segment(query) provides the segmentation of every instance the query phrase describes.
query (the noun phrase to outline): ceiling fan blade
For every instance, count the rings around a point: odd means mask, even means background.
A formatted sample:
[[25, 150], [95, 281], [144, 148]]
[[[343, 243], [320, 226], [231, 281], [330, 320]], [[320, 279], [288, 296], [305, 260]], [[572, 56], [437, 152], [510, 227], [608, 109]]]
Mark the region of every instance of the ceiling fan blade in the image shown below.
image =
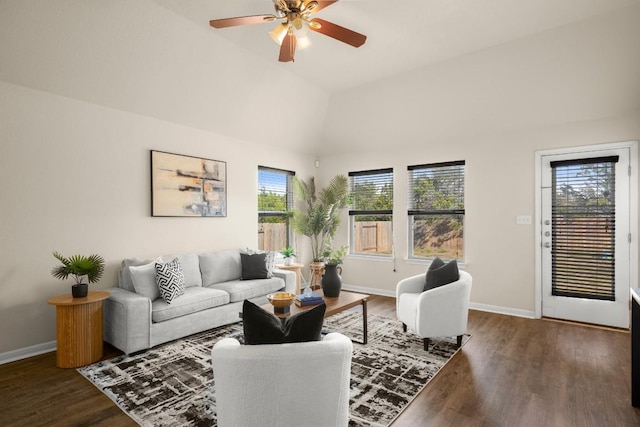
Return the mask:
[[367, 37], [364, 35], [327, 21], [317, 18], [315, 18], [309, 22], [320, 24], [320, 28], [315, 25], [310, 25], [309, 28], [313, 31], [326, 35], [335, 39], [356, 47], [359, 47], [365, 43]]
[[337, 2], [339, 0], [326, 0], [328, 1], [317, 0], [318, 5], [317, 6], [313, 11], [313, 13], [317, 12], [324, 8], [329, 6]]
[[275, 20], [277, 17], [274, 15], [251, 15], [253, 16], [248, 16], [229, 18], [210, 20], [210, 26], [218, 29], [236, 26], [258, 24]]
[[279, 55], [279, 62], [287, 62], [294, 61], [295, 50], [296, 46], [296, 38], [291, 29], [285, 36], [282, 43]]

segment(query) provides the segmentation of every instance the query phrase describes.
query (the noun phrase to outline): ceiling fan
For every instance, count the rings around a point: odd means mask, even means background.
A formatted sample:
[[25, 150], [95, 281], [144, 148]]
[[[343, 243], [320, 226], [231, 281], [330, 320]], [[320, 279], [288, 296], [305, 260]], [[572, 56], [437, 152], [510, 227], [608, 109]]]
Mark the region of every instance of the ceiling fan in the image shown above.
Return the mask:
[[319, 0], [273, 0], [276, 14], [256, 15], [210, 20], [210, 25], [216, 29], [245, 25], [250, 25], [276, 21], [282, 21], [269, 33], [274, 41], [281, 45], [279, 56], [279, 62], [285, 62], [294, 61], [296, 46], [301, 46], [305, 40], [307, 29], [330, 37], [358, 48], [366, 42], [366, 36], [328, 21], [317, 18], [311, 18], [311, 15], [337, 2], [338, 0], [323, 1]]

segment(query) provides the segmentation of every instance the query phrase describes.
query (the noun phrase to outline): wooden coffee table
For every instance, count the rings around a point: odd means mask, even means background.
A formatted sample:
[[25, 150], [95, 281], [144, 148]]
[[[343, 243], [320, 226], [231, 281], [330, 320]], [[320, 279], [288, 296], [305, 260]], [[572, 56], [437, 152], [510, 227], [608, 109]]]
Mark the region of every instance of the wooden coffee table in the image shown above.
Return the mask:
[[[341, 291], [339, 297], [325, 297], [321, 289], [314, 291], [314, 292], [323, 296], [326, 305], [325, 318], [354, 307], [360, 305], [362, 306], [363, 325], [363, 342], [353, 341], [362, 344], [367, 344], [368, 335], [367, 324], [367, 300], [370, 295], [346, 291]], [[314, 305], [301, 307], [294, 304], [291, 305], [290, 312], [285, 314], [273, 314], [278, 317], [283, 318], [308, 310], [316, 306]], [[269, 303], [261, 306], [264, 310], [273, 313], [273, 306]]]

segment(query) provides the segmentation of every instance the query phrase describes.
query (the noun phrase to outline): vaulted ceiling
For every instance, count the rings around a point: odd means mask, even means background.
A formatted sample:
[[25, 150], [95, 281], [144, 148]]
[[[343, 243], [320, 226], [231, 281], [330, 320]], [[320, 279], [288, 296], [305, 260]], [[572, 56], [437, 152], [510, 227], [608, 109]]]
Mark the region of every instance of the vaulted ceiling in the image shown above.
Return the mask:
[[[530, 35], [612, 11], [622, 7], [640, 3], [638, 0], [374, 0], [341, 0], [313, 15], [368, 35], [366, 43], [357, 49], [319, 34], [310, 33], [312, 46], [297, 52], [295, 63], [278, 64], [282, 68], [329, 92], [339, 91], [403, 72], [505, 43]], [[153, 0], [205, 29], [210, 19], [274, 13], [272, 0]], [[277, 24], [265, 23], [257, 25], [210, 30], [236, 45], [238, 49], [277, 64], [278, 48], [267, 33]]]
[[[271, 0], [0, 0], [0, 81], [229, 136], [240, 140], [298, 150], [316, 155], [328, 150], [352, 150], [377, 144], [382, 148], [392, 139], [431, 141], [604, 117], [640, 108], [640, 59], [639, 0], [341, 0], [318, 12], [317, 16], [367, 35], [366, 43], [357, 49], [315, 32], [309, 35], [313, 45], [298, 52], [294, 63], [279, 63], [278, 48], [268, 34], [274, 23], [215, 30], [209, 26], [209, 19], [273, 13]], [[428, 116], [429, 127], [421, 125]]]

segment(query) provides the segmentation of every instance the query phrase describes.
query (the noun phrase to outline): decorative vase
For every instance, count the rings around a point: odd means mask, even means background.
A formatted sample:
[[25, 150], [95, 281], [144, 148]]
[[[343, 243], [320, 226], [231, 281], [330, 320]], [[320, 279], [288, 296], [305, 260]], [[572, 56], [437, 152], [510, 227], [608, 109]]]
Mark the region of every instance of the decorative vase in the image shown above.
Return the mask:
[[292, 265], [293, 261], [293, 258], [291, 257], [287, 257], [285, 258], [284, 259], [284, 264], [285, 266], [289, 266]]
[[321, 281], [324, 271], [325, 266], [324, 262], [320, 261], [315, 261], [310, 264], [311, 275], [310, 282], [310, 286], [312, 290], [321, 287]]
[[321, 281], [322, 285], [323, 292], [326, 297], [338, 297], [340, 293], [342, 282], [341, 277], [342, 269], [340, 266], [333, 264], [326, 264], [324, 268], [324, 274]]
[[80, 298], [87, 297], [88, 293], [88, 284], [84, 283], [82, 284], [76, 284], [72, 285], [72, 294], [73, 298]]

